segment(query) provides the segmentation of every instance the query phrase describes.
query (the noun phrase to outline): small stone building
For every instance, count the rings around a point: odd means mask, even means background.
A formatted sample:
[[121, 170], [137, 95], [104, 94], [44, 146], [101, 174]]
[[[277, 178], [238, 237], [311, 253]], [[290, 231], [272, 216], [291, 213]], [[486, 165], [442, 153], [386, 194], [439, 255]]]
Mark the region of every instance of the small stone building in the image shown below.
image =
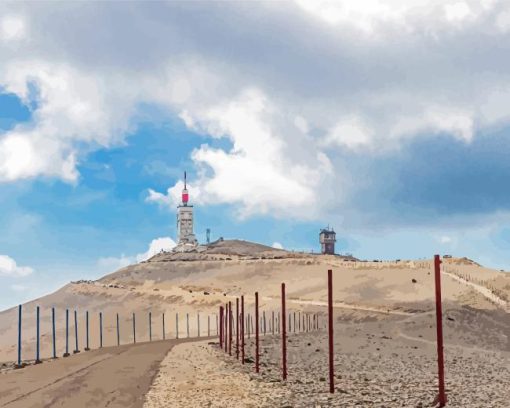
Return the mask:
[[335, 254], [335, 250], [336, 234], [332, 227], [331, 229], [328, 227], [321, 230], [319, 238], [320, 238], [321, 250], [321, 254]]

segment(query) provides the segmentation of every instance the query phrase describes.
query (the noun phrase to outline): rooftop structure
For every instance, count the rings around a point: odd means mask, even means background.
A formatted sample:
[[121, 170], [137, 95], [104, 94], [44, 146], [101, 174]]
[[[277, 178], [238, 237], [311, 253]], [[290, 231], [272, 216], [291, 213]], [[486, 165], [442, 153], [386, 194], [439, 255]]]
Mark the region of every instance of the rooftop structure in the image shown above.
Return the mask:
[[328, 227], [321, 230], [320, 233], [319, 238], [321, 246], [321, 254], [330, 254], [335, 255], [335, 250], [336, 234], [334, 230]]

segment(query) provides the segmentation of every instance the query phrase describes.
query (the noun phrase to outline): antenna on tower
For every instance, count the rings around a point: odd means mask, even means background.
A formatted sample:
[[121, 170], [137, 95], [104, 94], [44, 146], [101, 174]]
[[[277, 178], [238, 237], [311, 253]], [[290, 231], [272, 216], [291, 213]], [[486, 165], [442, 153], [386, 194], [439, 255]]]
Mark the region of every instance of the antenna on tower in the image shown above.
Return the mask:
[[187, 183], [186, 170], [184, 173], [184, 187], [182, 191], [182, 202], [184, 206], [187, 206], [189, 199], [189, 194], [187, 190]]

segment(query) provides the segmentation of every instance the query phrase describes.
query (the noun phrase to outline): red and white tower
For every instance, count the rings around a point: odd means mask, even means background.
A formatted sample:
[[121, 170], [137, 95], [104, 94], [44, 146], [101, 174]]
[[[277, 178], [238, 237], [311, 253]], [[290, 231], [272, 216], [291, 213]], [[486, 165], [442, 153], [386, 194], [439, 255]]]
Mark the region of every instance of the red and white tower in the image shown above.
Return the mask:
[[188, 204], [189, 200], [189, 194], [187, 188], [186, 172], [184, 172], [184, 187], [182, 191], [182, 203], [178, 206], [177, 219], [177, 224], [178, 246], [190, 246], [195, 247], [198, 243], [195, 236], [193, 232], [193, 206]]

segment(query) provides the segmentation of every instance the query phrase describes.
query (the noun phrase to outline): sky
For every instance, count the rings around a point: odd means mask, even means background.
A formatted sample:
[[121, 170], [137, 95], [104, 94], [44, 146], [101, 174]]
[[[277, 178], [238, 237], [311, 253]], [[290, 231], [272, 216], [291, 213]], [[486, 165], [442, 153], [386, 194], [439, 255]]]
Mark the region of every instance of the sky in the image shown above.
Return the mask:
[[176, 244], [176, 210], [186, 170], [198, 239], [203, 242], [208, 227], [213, 238], [238, 238], [295, 250], [319, 251], [318, 231], [329, 224], [337, 233], [337, 251], [365, 259], [430, 258], [437, 253], [468, 257], [492, 268], [510, 270], [510, 5], [507, 1], [395, 0], [319, 1], [300, 0], [284, 2], [8, 2], [0, 2], [0, 310], [50, 292], [74, 279], [94, 279]]

